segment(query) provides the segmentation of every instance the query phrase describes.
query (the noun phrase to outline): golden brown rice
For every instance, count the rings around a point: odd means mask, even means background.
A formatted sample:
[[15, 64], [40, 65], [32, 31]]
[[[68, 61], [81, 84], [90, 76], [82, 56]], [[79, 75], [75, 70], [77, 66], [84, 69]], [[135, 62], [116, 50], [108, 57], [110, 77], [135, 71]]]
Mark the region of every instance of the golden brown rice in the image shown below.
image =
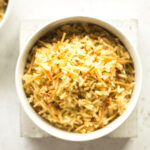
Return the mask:
[[96, 25], [84, 23], [80, 24], [67, 24], [55, 29], [42, 38], [35, 44], [30, 53], [27, 61], [23, 77], [23, 86], [29, 102], [38, 114], [56, 127], [72, 132], [85, 133], [94, 131], [107, 125], [118, 116], [122, 114], [126, 108], [131, 96], [134, 86], [134, 69], [131, 57], [128, 51], [118, 38], [104, 29]]

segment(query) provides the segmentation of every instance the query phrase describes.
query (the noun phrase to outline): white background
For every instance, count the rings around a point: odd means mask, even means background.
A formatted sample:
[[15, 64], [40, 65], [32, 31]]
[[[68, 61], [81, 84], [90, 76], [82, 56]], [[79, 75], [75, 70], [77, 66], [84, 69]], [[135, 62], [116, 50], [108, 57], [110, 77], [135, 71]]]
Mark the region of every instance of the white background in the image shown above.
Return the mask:
[[[150, 82], [150, 24], [150, 0], [11, 0], [12, 2], [11, 11], [4, 26], [0, 30], [0, 150], [19, 150], [39, 150], [43, 149], [47, 150], [49, 149], [56, 150], [60, 149], [63, 150], [67, 149], [76, 150], [96, 150], [100, 149], [105, 150], [150, 150], [150, 86], [149, 88]], [[131, 139], [111, 139], [106, 138], [100, 139], [94, 141], [83, 143], [75, 143], [58, 140], [53, 138], [41, 139], [31, 139], [23, 138], [19, 137], [19, 101], [17, 95], [16, 95], [14, 75], [16, 62], [19, 52], [19, 34], [20, 24], [21, 20], [28, 19], [48, 19], [58, 17], [66, 15], [90, 15], [101, 18], [139, 18], [139, 52], [142, 60], [144, 80], [143, 85], [139, 107], [138, 118], [138, 137]]]

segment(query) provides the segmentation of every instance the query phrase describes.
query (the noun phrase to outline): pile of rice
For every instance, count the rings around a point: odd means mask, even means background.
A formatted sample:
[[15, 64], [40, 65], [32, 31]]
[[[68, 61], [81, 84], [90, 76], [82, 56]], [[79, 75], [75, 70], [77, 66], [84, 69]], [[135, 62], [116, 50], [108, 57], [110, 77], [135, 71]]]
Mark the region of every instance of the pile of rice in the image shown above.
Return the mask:
[[99, 26], [91, 24], [84, 23], [82, 24], [69, 24], [61, 26], [40, 39], [33, 47], [29, 54], [23, 77], [23, 84], [25, 92], [29, 102], [37, 113], [51, 124], [58, 128], [72, 132], [85, 133], [94, 131], [107, 125], [113, 120], [124, 112], [130, 99], [134, 86], [134, 69], [132, 60], [130, 54], [118, 38]]
[[3, 18], [4, 14], [6, 10], [8, 1], [6, 0], [0, 0], [0, 22]]

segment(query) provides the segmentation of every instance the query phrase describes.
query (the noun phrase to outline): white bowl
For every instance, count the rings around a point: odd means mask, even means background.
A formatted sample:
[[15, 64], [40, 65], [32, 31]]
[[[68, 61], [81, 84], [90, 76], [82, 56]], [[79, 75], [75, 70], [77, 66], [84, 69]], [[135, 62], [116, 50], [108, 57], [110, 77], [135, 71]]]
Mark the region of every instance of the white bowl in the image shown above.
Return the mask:
[[12, 0], [9, 0], [8, 3], [6, 10], [2, 19], [0, 22], [0, 30], [2, 28], [7, 20], [8, 16], [10, 15], [11, 7]]
[[[71, 17], [67, 18], [59, 19], [51, 21], [46, 25], [39, 30], [30, 38], [21, 52], [21, 53], [18, 60], [16, 70], [16, 86], [17, 90], [22, 106], [27, 114], [34, 123], [39, 127], [49, 134], [59, 138], [71, 141], [84, 141], [91, 140], [102, 137], [108, 134], [113, 131], [121, 125], [129, 116], [135, 107], [139, 97], [141, 88], [142, 80], [142, 70], [140, 60], [137, 52], [133, 47], [129, 40], [128, 40], [124, 34], [115, 27], [109, 23], [106, 22], [98, 19], [87, 17]], [[29, 103], [26, 97], [23, 87], [22, 82], [22, 78], [26, 62], [27, 57], [29, 52], [35, 43], [40, 37], [44, 35], [49, 31], [58, 26], [68, 23], [81, 22], [85, 22], [84, 21], [95, 24], [101, 26], [109, 31], [118, 37], [126, 47], [128, 50], [132, 58], [134, 63], [135, 73], [135, 85], [132, 96], [130, 100], [127, 108], [122, 115], [117, 118], [105, 127], [101, 129], [99, 129], [90, 133], [83, 134], [77, 133], [73, 133], [61, 130], [61, 129], [56, 128], [45, 121], [36, 113]]]

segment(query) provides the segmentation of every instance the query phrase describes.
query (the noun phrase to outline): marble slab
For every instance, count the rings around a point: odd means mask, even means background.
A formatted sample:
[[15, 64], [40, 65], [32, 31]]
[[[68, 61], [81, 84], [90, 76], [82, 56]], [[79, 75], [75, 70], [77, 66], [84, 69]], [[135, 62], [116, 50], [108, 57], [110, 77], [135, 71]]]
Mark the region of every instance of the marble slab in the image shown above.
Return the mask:
[[[137, 117], [138, 105], [136, 108], [128, 119], [118, 128], [114, 131], [105, 137], [120, 138], [129, 138], [136, 137], [138, 134], [137, 121]], [[20, 136], [25, 137], [40, 138], [52, 136], [43, 131], [32, 122], [21, 107], [20, 108]], [[138, 47], [138, 21], [135, 19], [116, 19], [114, 20], [107, 20], [110, 22], [114, 25], [118, 27], [121, 31], [123, 31], [126, 35], [132, 42], [137, 49]], [[21, 24], [20, 41], [20, 52], [21, 50], [21, 49], [25, 44], [30, 36], [35, 32], [42, 26], [48, 22], [50, 20], [23, 20]]]

